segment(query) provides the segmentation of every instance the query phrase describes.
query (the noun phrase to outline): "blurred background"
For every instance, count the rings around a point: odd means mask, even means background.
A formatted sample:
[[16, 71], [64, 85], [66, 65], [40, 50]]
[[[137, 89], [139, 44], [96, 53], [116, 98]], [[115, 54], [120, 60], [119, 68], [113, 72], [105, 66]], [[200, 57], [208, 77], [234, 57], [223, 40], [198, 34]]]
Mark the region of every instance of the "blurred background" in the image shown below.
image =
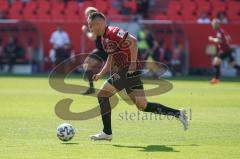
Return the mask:
[[[0, 74], [29, 74], [46, 73], [50, 72], [56, 63], [54, 48], [52, 37], [53, 32], [59, 29], [67, 33], [68, 39], [64, 45], [66, 56], [71, 58], [71, 62], [61, 71], [66, 72], [83, 62], [86, 53], [90, 52], [94, 47], [94, 43], [84, 36], [81, 28], [86, 22], [84, 11], [87, 7], [91, 6], [95, 7], [106, 15], [108, 20], [109, 25], [116, 25], [121, 27], [137, 37], [139, 42], [139, 57], [143, 60], [166, 63], [170, 69], [167, 76], [196, 75], [210, 75], [212, 71], [211, 57], [216, 53], [216, 46], [208, 41], [208, 36], [215, 36], [215, 33], [210, 24], [212, 18], [218, 18], [221, 22], [224, 29], [231, 37], [231, 46], [234, 50], [234, 55], [237, 63], [240, 64], [240, 0], [0, 0]], [[226, 61], [220, 66], [224, 76], [236, 76], [240, 73], [230, 67]], [[158, 73], [158, 65], [153, 64], [144, 66], [152, 70], [148, 76], [160, 76]], [[74, 73], [82, 73], [81, 65]], [[83, 56], [74, 56], [83, 54]]]

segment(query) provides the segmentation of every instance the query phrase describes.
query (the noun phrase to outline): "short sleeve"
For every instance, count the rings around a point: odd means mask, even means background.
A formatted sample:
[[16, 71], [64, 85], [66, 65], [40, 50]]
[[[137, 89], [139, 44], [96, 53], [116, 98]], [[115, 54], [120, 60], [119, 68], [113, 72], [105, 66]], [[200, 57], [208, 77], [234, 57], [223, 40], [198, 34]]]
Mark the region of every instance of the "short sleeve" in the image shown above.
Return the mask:
[[113, 40], [117, 42], [120, 42], [126, 39], [128, 35], [128, 32], [123, 30], [123, 29], [118, 28], [114, 28], [112, 31], [111, 37], [112, 39]]

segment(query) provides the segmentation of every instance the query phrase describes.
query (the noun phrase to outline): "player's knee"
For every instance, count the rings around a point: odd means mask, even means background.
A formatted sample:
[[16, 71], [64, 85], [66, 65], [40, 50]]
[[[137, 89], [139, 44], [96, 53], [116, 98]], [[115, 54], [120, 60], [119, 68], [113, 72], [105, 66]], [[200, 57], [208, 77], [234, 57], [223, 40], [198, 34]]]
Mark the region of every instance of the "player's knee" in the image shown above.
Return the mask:
[[83, 66], [84, 71], [87, 71], [88, 69], [88, 64], [86, 63], [84, 63]]
[[221, 59], [217, 57], [215, 57], [213, 61], [213, 66], [216, 66], [221, 64]]
[[138, 110], [143, 111], [145, 110], [147, 103], [144, 101], [136, 101], [135, 103], [138, 109]]
[[98, 99], [99, 98], [104, 97], [104, 95], [105, 95], [103, 91], [100, 90], [97, 94]]
[[104, 97], [111, 97], [110, 93], [104, 90], [100, 90], [97, 94], [98, 99], [99, 98]]

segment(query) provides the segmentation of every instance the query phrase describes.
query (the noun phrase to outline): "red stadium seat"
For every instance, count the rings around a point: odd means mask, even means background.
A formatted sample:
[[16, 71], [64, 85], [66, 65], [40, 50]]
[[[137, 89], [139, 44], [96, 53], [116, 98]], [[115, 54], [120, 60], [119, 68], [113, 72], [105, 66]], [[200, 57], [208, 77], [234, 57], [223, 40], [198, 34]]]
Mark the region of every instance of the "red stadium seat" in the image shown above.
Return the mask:
[[46, 12], [44, 11], [38, 10], [37, 15], [37, 19], [40, 20], [45, 20], [50, 21], [51, 20], [51, 16]]
[[225, 11], [227, 7], [227, 6], [225, 2], [226, 1], [215, 0], [211, 0], [212, 5], [213, 9], [218, 10]]
[[66, 20], [69, 21], [80, 21], [81, 19], [79, 15], [80, 14], [75, 13], [67, 12], [69, 13], [65, 13]]
[[84, 13], [84, 10], [88, 7], [89, 7], [93, 6], [93, 2], [91, 1], [87, 1], [85, 0], [83, 3], [83, 7], [82, 5], [83, 9], [82, 7]]
[[229, 1], [227, 4], [228, 10], [240, 10], [240, 2], [238, 1]]
[[23, 12], [23, 16], [25, 20], [37, 20], [37, 18], [36, 14], [32, 11], [29, 11], [27, 10]]
[[32, 1], [31, 1], [27, 3], [23, 11], [29, 10], [27, 11], [31, 10], [29, 11], [35, 11], [37, 8], [37, 3], [36, 3]]
[[95, 7], [100, 11], [104, 13], [106, 13], [108, 9], [108, 5], [107, 1], [103, 1], [105, 0], [101, 1], [97, 0], [93, 2], [93, 6]]
[[65, 8], [65, 4], [63, 3], [61, 3], [57, 1], [52, 1], [51, 7], [52, 6], [50, 10], [51, 12], [51, 16], [52, 20], [62, 21], [65, 20], [64, 12]]
[[209, 11], [210, 11], [212, 7], [210, 2], [209, 1], [201, 0], [200, 1], [196, 1], [197, 3], [198, 8], [198, 12], [202, 12], [209, 13]]
[[23, 4], [21, 2], [17, 1], [15, 2], [14, 2], [12, 6], [10, 8], [10, 13], [11, 11], [11, 10], [15, 12], [20, 12], [22, 10], [23, 6]]
[[49, 1], [43, 0], [38, 0], [37, 5], [38, 3], [38, 10], [41, 12], [48, 12], [50, 10], [51, 4]]
[[80, 17], [78, 13], [79, 8], [78, 7], [78, 3], [74, 1], [70, 1], [67, 6], [67, 7], [64, 12], [65, 14], [65, 16], [66, 20], [71, 21], [79, 21], [80, 19]]
[[182, 6], [180, 5], [182, 4], [177, 1], [170, 1], [168, 5], [168, 9], [169, 11], [173, 11], [177, 12], [181, 10]]
[[53, 12], [56, 11], [63, 11], [65, 8], [65, 4], [64, 3], [54, 2], [56, 3], [52, 3], [51, 7], [52, 5], [51, 9]]
[[183, 9], [186, 9], [191, 11], [195, 11], [197, 9], [197, 5], [196, 5], [195, 1], [189, 0], [181, 0], [181, 3], [183, 7]]
[[182, 21], [183, 19], [181, 15], [182, 14], [180, 14], [177, 12], [167, 12], [167, 15], [170, 20], [177, 21]]
[[231, 21], [235, 21], [240, 22], [240, 10], [228, 10], [227, 15], [230, 20]]
[[17, 10], [10, 10], [7, 17], [10, 19], [23, 19], [23, 15]]
[[67, 6], [66, 11], [71, 11], [76, 12], [78, 9], [78, 3], [75, 1], [71, 1], [69, 2], [68, 2]]
[[197, 17], [193, 11], [185, 10], [184, 9], [181, 13], [184, 21], [187, 22], [196, 22], [198, 17]]
[[120, 11], [117, 9], [111, 7], [107, 12], [108, 15], [118, 15]]
[[61, 12], [56, 11], [52, 11], [51, 14], [52, 20], [60, 21], [64, 21], [65, 19], [65, 15]]
[[3, 0], [1, 1], [0, 2], [0, 10], [4, 11], [5, 12], [8, 10], [9, 6], [7, 2], [8, 1]]
[[135, 0], [125, 0], [123, 3], [123, 7], [128, 8], [132, 9], [131, 10], [132, 15], [133, 14], [136, 13], [137, 9], [137, 5]]

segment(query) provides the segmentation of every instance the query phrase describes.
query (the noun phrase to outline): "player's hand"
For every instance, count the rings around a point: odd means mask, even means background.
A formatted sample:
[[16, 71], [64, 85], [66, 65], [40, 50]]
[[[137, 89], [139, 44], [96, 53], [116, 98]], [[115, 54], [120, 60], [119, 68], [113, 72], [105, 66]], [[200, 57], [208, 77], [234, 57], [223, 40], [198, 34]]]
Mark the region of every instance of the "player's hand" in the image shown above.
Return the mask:
[[136, 70], [136, 62], [131, 62], [131, 63], [128, 70], [128, 74], [131, 74], [135, 72]]
[[212, 42], [214, 38], [211, 36], [210, 37], [209, 35], [208, 40]]
[[102, 76], [99, 72], [98, 74], [93, 75], [92, 79], [95, 81], [99, 80]]
[[88, 31], [88, 27], [85, 25], [83, 25], [82, 28], [82, 32], [86, 33]]

